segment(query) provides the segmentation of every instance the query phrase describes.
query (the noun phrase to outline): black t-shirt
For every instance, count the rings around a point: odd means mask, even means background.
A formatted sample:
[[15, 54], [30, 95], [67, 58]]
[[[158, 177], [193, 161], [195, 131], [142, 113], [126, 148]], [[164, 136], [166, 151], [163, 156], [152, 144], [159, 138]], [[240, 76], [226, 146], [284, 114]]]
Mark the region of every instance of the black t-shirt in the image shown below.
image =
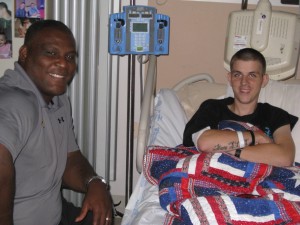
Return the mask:
[[227, 121], [237, 121], [247, 123], [251, 126], [253, 125], [261, 130], [265, 133], [271, 138], [273, 137], [273, 133], [280, 127], [285, 125], [290, 124], [292, 130], [298, 119], [298, 118], [277, 107], [271, 105], [267, 103], [258, 103], [257, 107], [253, 113], [245, 116], [240, 116], [235, 114], [229, 110], [228, 105], [232, 104], [234, 100], [232, 97], [222, 99], [210, 99], [203, 102], [197, 111], [193, 116], [186, 126], [184, 131], [183, 140], [183, 145], [188, 146], [194, 146], [191, 135], [207, 127], [210, 127], [210, 129], [220, 129], [220, 123]]

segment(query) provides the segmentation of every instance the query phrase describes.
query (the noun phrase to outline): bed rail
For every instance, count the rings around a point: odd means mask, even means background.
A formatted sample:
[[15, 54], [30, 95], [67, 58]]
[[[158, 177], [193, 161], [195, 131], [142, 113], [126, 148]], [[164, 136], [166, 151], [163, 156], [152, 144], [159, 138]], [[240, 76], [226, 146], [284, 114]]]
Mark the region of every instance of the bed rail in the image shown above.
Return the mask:
[[206, 81], [210, 83], [215, 83], [215, 81], [211, 75], [206, 73], [201, 73], [197, 74], [190, 76], [187, 78], [177, 83], [173, 88], [176, 92], [180, 90], [183, 86], [200, 81]]
[[147, 145], [150, 128], [149, 126], [150, 122], [150, 116], [152, 115], [154, 106], [154, 99], [156, 91], [157, 74], [156, 67], [157, 61], [157, 57], [153, 55], [149, 55], [149, 62], [146, 79], [145, 84], [144, 93], [142, 101], [141, 111], [139, 124], [137, 140], [136, 163], [136, 167], [138, 172], [140, 173], [142, 172], [143, 160], [144, 153]]

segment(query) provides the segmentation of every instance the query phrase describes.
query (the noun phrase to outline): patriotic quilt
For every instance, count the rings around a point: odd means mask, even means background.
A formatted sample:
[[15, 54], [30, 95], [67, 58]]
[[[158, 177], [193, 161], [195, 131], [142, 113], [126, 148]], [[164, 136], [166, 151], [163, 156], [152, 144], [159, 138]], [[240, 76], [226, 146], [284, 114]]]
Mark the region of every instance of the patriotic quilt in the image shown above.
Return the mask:
[[168, 212], [165, 221], [165, 225], [220, 224], [235, 224], [242, 225], [261, 224], [265, 225], [282, 224], [300, 224], [300, 166], [296, 163], [294, 167], [285, 168], [272, 166], [265, 164], [245, 161], [225, 153], [208, 153], [200, 152], [194, 148], [188, 148], [180, 145], [175, 147], [151, 146], [148, 149], [144, 159], [144, 173], [147, 180], [154, 185], [158, 185], [159, 189], [159, 198], [161, 207]]

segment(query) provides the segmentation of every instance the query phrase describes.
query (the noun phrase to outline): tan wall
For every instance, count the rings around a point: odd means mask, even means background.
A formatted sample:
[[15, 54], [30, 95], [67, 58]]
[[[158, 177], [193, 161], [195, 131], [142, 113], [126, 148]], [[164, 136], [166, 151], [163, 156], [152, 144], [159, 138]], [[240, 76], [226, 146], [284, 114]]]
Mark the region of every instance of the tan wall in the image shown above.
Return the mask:
[[[170, 27], [170, 47], [169, 56], [162, 56], [158, 57], [158, 77], [157, 88], [168, 87], [172, 87], [180, 80], [189, 75], [200, 73], [209, 73], [215, 78], [216, 82], [226, 83], [225, 75], [226, 71], [223, 66], [223, 58], [228, 15], [232, 11], [241, 10], [241, 4], [221, 3], [209, 3], [193, 1], [170, 0], [164, 5], [158, 5], [153, 1], [149, 1], [149, 4], [157, 8], [158, 13], [169, 15], [171, 20]], [[278, 10], [298, 13], [298, 7], [277, 7], [272, 10]], [[247, 9], [253, 9], [256, 5], [249, 5]], [[300, 78], [300, 73], [298, 70], [297, 77]]]

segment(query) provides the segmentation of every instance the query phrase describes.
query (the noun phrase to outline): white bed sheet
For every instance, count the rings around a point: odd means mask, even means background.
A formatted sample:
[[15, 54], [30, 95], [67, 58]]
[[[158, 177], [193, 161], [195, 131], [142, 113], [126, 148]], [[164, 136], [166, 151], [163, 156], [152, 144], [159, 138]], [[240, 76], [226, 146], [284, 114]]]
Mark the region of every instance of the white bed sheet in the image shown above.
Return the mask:
[[[182, 136], [187, 119], [186, 115], [174, 91], [170, 89], [161, 89], [158, 93], [155, 99], [153, 115], [151, 119], [151, 127], [148, 145], [173, 146], [176, 146], [182, 143]], [[161, 208], [158, 195], [158, 187], [150, 184], [146, 179], [142, 173], [140, 176], [132, 194], [126, 207], [123, 219], [121, 225], [159, 225], [164, 223], [166, 211]]]

